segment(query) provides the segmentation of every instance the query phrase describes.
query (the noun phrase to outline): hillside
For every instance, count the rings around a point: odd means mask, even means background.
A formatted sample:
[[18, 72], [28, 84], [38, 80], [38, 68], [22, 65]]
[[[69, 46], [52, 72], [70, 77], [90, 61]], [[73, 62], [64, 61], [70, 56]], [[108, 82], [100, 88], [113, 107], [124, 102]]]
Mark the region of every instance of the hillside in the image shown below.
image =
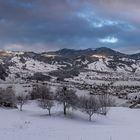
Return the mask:
[[[35, 53], [33, 52], [20, 52], [4, 51], [0, 52], [0, 58], [1, 68], [0, 66], [1, 77], [0, 77], [3, 81], [7, 77], [11, 77], [16, 78], [16, 76], [18, 76], [24, 78], [31, 76], [35, 73], [42, 73], [48, 75], [49, 75], [51, 71], [51, 76], [56, 76], [53, 72], [65, 73], [64, 71], [69, 71], [66, 73], [74, 73], [75, 72], [70, 72], [70, 70], [79, 72], [84, 70], [85, 71], [94, 71], [98, 73], [105, 72], [118, 74], [116, 73], [127, 74], [127, 73], [134, 74], [140, 74], [140, 56], [139, 54], [129, 55], [124, 54], [105, 47], [101, 47], [103, 48], [91, 49], [79, 50], [63, 49], [58, 51], [52, 52]], [[68, 77], [69, 77], [74, 76], [71, 74]], [[68, 78], [66, 77], [64, 74], [64, 78]]]

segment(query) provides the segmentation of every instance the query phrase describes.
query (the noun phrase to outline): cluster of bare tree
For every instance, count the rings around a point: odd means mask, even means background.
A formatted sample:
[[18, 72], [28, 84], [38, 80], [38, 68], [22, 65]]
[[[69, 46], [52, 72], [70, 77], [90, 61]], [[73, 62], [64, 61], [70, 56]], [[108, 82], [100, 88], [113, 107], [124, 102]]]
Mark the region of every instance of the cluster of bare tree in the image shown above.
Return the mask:
[[49, 86], [41, 85], [36, 85], [32, 90], [29, 96], [22, 94], [18, 94], [20, 95], [16, 96], [14, 91], [12, 87], [9, 87], [5, 89], [0, 88], [0, 106], [9, 107], [17, 107], [18, 104], [19, 106], [19, 110], [22, 111], [22, 108], [24, 104], [28, 101], [28, 99], [36, 100], [38, 101], [38, 105], [42, 108], [48, 110], [48, 113], [51, 117], [51, 110], [53, 106], [57, 103], [62, 104], [63, 108], [64, 115], [67, 115], [67, 110], [70, 108], [74, 109], [78, 109], [83, 112], [87, 114], [89, 117], [90, 122], [92, 117], [95, 113], [99, 113], [105, 115], [106, 115], [108, 111], [108, 106], [109, 108], [112, 104], [112, 100], [109, 95], [105, 92], [104, 94], [97, 96], [90, 95], [90, 97], [88, 96], [83, 96], [79, 97], [76, 95], [76, 91], [67, 87], [62, 87], [57, 89], [55, 93], [52, 92]]
[[7, 107], [16, 107], [16, 98], [13, 88], [10, 86], [5, 89], [1, 88], [0, 89], [0, 106]]
[[34, 87], [31, 93], [31, 98], [34, 99], [38, 99], [39, 103], [39, 106], [43, 108], [43, 109], [47, 109], [49, 113], [50, 116], [51, 114], [51, 109], [55, 104], [55, 102], [62, 104], [63, 108], [64, 115], [67, 115], [67, 110], [70, 108], [74, 109], [78, 109], [85, 113], [89, 116], [89, 120], [90, 122], [92, 117], [96, 112], [96, 114], [98, 113], [104, 115], [106, 115], [110, 106], [112, 106], [113, 103], [112, 98], [110, 98], [109, 94], [105, 93], [98, 96], [95, 96], [91, 95], [90, 97], [86, 96], [83, 96], [79, 97], [76, 95], [76, 91], [67, 87], [58, 88], [55, 93], [55, 95], [50, 89], [50, 87], [41, 85], [39, 86]]
[[0, 88], [0, 106], [3, 107], [17, 108], [17, 105], [19, 105], [19, 108], [21, 112], [22, 110], [22, 106], [26, 103], [29, 98], [29, 96], [23, 94], [17, 95], [16, 95], [14, 90], [12, 86], [10, 86], [6, 88]]
[[41, 85], [39, 87], [38, 85], [34, 87], [31, 93], [31, 99], [38, 99], [39, 105], [41, 107], [44, 109], [47, 109], [49, 113], [50, 116], [51, 114], [51, 108], [55, 105], [54, 102], [56, 102], [56, 101], [61, 104], [63, 105], [64, 115], [68, 114], [67, 113], [67, 109], [71, 107], [74, 108], [76, 108], [77, 100], [78, 102], [78, 97], [76, 95], [74, 90], [70, 89], [66, 88], [68, 87], [59, 88], [57, 89], [55, 95], [50, 89], [50, 87]]

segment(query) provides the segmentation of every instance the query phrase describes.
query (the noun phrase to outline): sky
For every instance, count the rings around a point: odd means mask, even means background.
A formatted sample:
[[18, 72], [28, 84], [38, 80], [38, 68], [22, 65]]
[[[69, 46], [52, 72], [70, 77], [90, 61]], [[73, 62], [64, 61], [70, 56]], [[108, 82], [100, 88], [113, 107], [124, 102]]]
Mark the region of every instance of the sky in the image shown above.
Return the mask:
[[0, 49], [9, 50], [35, 51], [39, 52], [44, 51], [56, 50], [64, 48], [75, 49], [83, 49], [90, 48], [107, 47], [126, 53], [136, 53], [140, 52], [140, 17], [139, 19], [140, 11], [140, 0], [0, 0]]

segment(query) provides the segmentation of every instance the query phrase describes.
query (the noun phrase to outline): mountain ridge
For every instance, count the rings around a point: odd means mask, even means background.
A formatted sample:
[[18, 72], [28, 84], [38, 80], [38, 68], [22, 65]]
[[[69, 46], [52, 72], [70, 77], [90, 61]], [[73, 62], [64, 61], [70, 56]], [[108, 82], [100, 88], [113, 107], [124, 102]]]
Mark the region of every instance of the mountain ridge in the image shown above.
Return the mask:
[[10, 75], [12, 75], [15, 79], [17, 75], [22, 77], [23, 78], [31, 76], [38, 72], [40, 73], [49, 75], [51, 72], [51, 76], [56, 76], [60, 75], [61, 72], [62, 76], [65, 72], [65, 74], [70, 73], [70, 77], [84, 70], [85, 71], [94, 71], [98, 73], [102, 72], [115, 73], [123, 73], [140, 74], [140, 53], [130, 55], [119, 52], [106, 47], [100, 47], [102, 48], [93, 49], [89, 48], [89, 49], [80, 50], [68, 49], [61, 49], [57, 51], [49, 52], [37, 53], [33, 52], [7, 51], [3, 52], [5, 51], [0, 52], [0, 60], [1, 68], [0, 66], [1, 75], [3, 75], [1, 79], [4, 79]]
[[86, 53], [93, 54], [103, 54], [104, 52], [111, 56], [111, 54], [113, 55], [117, 55], [133, 57], [140, 56], [140, 52], [132, 54], [129, 54], [123, 53], [119, 51], [117, 51], [113, 49], [106, 47], [99, 47], [97, 48], [78, 49], [73, 49], [65, 48], [54, 51], [47, 51], [38, 53], [33, 51], [11, 51], [1, 50], [0, 52], [0, 56], [3, 55], [7, 54], [5, 53], [9, 54], [13, 54], [11, 53], [18, 55], [18, 54], [21, 55], [26, 54], [24, 55], [29, 54], [50, 54], [55, 55], [53, 54], [62, 55], [67, 55], [68, 53], [68, 56], [72, 54], [72, 53], [77, 54], [77, 53], [82, 54], [88, 54]]
[[82, 54], [81, 53], [85, 54], [89, 52], [89, 54], [104, 54], [102, 53], [106, 52], [108, 57], [109, 54], [110, 56], [113, 55], [118, 56], [119, 54], [119, 57], [124, 57], [122, 56], [129, 57], [133, 58], [137, 56], [137, 57], [140, 56], [140, 53], [129, 54], [120, 52], [121, 51], [117, 51], [113, 49], [106, 47], [98, 47], [100, 48], [96, 48], [92, 49], [94, 48], [81, 49], [77, 50], [79, 49], [70, 49], [64, 48], [57, 51], [46, 52], [44, 53], [51, 54], [61, 54], [61, 52], [64, 56], [65, 51], [67, 55], [67, 52], [72, 52], [70, 53], [74, 52], [78, 53]]

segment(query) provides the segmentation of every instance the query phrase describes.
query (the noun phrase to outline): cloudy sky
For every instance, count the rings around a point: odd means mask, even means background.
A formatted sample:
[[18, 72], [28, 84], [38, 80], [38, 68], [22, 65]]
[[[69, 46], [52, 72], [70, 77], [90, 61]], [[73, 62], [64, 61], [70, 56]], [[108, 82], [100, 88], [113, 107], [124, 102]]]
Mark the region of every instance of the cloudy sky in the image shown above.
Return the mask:
[[109, 47], [126, 53], [135, 53], [140, 52], [140, 0], [0, 0], [0, 49], [13, 50], [22, 50], [45, 51], [56, 50], [62, 48], [82, 49], [89, 48], [95, 48], [103, 46]]

